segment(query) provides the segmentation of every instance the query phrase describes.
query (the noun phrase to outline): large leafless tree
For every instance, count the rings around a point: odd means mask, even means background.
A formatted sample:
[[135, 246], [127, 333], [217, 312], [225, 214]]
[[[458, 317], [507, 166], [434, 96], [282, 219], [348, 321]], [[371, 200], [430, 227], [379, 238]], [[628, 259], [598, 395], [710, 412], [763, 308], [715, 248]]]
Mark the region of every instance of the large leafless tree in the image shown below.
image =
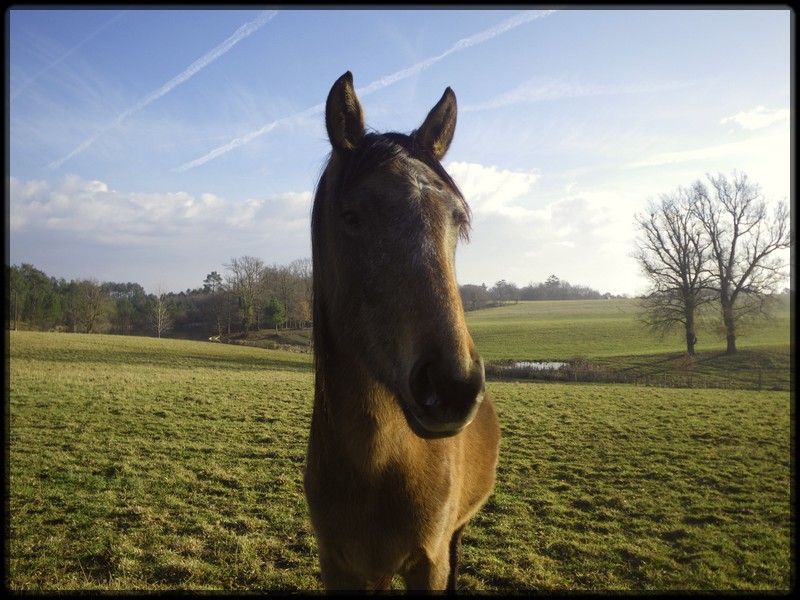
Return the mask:
[[651, 329], [664, 335], [680, 325], [685, 333], [687, 354], [695, 355], [697, 315], [701, 306], [713, 300], [709, 293], [710, 275], [706, 267], [709, 256], [710, 243], [704, 234], [704, 230], [692, 214], [693, 199], [691, 190], [679, 188], [674, 193], [661, 195], [658, 201], [649, 201], [646, 214], [635, 215], [638, 234], [634, 256], [651, 285], [643, 303], [645, 321]]
[[781, 251], [791, 247], [793, 239], [789, 221], [789, 209], [785, 202], [777, 203], [771, 212], [757, 184], [751, 183], [746, 175], [734, 172], [731, 177], [706, 175], [710, 186], [698, 179], [689, 189], [680, 188], [674, 193], [661, 196], [659, 202], [650, 202], [647, 213], [635, 215], [639, 233], [634, 256], [652, 285], [644, 299], [645, 319], [653, 329], [666, 333], [678, 324], [684, 326], [688, 354], [694, 354], [696, 318], [701, 307], [712, 300], [719, 303], [729, 354], [735, 354], [737, 324], [742, 318], [765, 312], [768, 303], [786, 277], [786, 261]]
[[692, 214], [702, 226], [710, 244], [711, 260], [709, 264], [714, 287], [718, 294], [727, 341], [727, 354], [736, 354], [736, 325], [739, 318], [756, 310], [762, 310], [765, 302], [786, 277], [786, 262], [779, 251], [789, 249], [793, 242], [787, 202], [777, 203], [771, 213], [757, 183], [750, 182], [746, 174], [734, 172], [729, 180], [725, 175], [707, 176], [710, 186], [699, 180], [693, 186], [693, 199]]

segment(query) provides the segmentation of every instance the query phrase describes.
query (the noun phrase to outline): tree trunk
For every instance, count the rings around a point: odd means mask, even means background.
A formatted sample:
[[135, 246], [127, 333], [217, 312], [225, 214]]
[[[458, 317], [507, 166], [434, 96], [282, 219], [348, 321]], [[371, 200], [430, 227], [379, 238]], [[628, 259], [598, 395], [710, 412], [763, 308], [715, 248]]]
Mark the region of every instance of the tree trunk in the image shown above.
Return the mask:
[[736, 342], [736, 337], [734, 333], [727, 333], [727, 342], [726, 355], [732, 355], [737, 353]]
[[687, 354], [694, 356], [696, 353], [695, 349], [695, 345], [697, 342], [697, 338], [694, 332], [692, 327], [687, 326], [686, 330], [686, 334]]
[[695, 305], [691, 296], [684, 298], [685, 316], [685, 329], [686, 335], [687, 353], [691, 356], [695, 356], [695, 345], [697, 342], [697, 338], [695, 334], [694, 313]]
[[735, 322], [733, 314], [732, 306], [726, 305], [723, 309], [723, 320], [726, 332], [727, 345], [726, 352], [727, 355], [731, 355], [736, 354], [737, 350], [736, 345], [736, 337]]

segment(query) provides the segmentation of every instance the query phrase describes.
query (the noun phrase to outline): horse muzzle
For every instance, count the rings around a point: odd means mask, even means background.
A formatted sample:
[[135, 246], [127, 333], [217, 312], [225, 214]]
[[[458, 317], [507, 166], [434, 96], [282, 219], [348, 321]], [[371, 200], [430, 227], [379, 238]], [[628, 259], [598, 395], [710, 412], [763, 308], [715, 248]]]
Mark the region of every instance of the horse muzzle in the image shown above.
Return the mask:
[[484, 397], [485, 391], [485, 378], [483, 361], [480, 355], [473, 351], [468, 369], [454, 367], [445, 360], [418, 360], [412, 369], [409, 382], [411, 398], [404, 408], [408, 422], [414, 432], [421, 437], [428, 438], [446, 437], [458, 434], [472, 422]]

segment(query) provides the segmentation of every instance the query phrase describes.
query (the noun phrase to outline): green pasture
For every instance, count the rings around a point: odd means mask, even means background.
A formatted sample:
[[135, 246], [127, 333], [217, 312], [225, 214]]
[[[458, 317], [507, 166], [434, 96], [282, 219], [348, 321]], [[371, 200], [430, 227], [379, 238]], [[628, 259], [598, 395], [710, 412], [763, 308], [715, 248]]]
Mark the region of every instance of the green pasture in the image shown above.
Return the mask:
[[[313, 386], [310, 355], [204, 342], [111, 336], [10, 332], [6, 426], [7, 517], [5, 583], [12, 590], [312, 590], [320, 588], [316, 546], [301, 487]], [[552, 383], [489, 382], [504, 433], [495, 494], [466, 530], [460, 584], [466, 590], [650, 590], [788, 590], [793, 587], [791, 424], [793, 406], [791, 393]], [[502, 347], [490, 334], [487, 318], [502, 320], [503, 309], [469, 317], [479, 345]], [[518, 358], [561, 358], [556, 339], [546, 354], [526, 353]], [[553, 317], [543, 319], [543, 331], [552, 326]], [[514, 342], [513, 327], [500, 323]]]
[[[682, 353], [686, 349], [683, 334], [678, 330], [663, 339], [649, 331], [640, 321], [637, 299], [615, 299], [611, 300], [522, 302], [466, 313], [467, 323], [476, 345], [486, 360], [508, 359], [529, 360], [569, 360], [577, 356], [596, 359], [606, 357], [652, 355], [662, 353]], [[737, 341], [738, 348], [745, 349], [790, 345], [790, 310], [788, 302], [783, 302], [776, 310], [773, 319], [754, 321], [740, 326]], [[696, 348], [697, 352], [724, 351], [726, 343], [724, 333], [713, 319], [708, 319], [697, 330], [698, 343]]]

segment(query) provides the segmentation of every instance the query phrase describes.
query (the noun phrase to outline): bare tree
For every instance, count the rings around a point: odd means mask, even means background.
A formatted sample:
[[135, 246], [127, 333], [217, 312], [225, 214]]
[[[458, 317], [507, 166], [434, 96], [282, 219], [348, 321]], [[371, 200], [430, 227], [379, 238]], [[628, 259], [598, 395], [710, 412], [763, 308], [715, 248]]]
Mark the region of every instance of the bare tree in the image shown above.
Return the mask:
[[785, 260], [776, 252], [790, 248], [793, 242], [787, 202], [779, 202], [771, 215], [758, 185], [750, 182], [747, 176], [734, 171], [730, 180], [720, 173], [717, 177], [707, 176], [711, 190], [700, 180], [694, 183], [692, 213], [701, 224], [709, 240], [711, 256], [710, 266], [714, 285], [719, 297], [727, 341], [727, 354], [736, 354], [736, 323], [744, 315], [763, 310], [765, 302], [785, 278]]
[[710, 257], [709, 242], [700, 223], [695, 219], [691, 210], [693, 198], [690, 190], [679, 188], [674, 193], [661, 195], [659, 202], [649, 201], [647, 214], [636, 214], [635, 219], [639, 234], [636, 241], [637, 247], [633, 255], [652, 285], [643, 300], [644, 322], [653, 330], [664, 336], [678, 326], [684, 328], [687, 352], [690, 356], [695, 354], [697, 314], [702, 305], [714, 299], [709, 293], [710, 275], [707, 269], [707, 263]]
[[77, 331], [79, 324], [86, 333], [92, 333], [106, 323], [113, 307], [113, 300], [108, 293], [104, 291], [97, 280], [90, 278], [88, 279], [74, 281], [71, 291], [70, 306], [72, 314], [73, 330]]
[[224, 265], [229, 271], [228, 282], [231, 290], [238, 296], [242, 315], [242, 325], [246, 333], [254, 324], [258, 329], [260, 310], [263, 299], [263, 273], [264, 265], [262, 260], [251, 256], [244, 256], [238, 259], [234, 258], [230, 263]]
[[163, 334], [169, 332], [172, 328], [174, 321], [172, 315], [172, 307], [167, 294], [159, 287], [152, 299], [152, 307], [151, 318], [158, 337], [161, 338]]
[[308, 258], [293, 260], [289, 267], [297, 282], [300, 298], [298, 301], [296, 310], [298, 318], [301, 322], [306, 323], [311, 320], [313, 296], [313, 287], [312, 260]]
[[289, 266], [275, 264], [265, 268], [263, 277], [267, 297], [277, 300], [285, 309], [285, 324], [290, 327], [295, 326], [310, 319], [310, 307], [307, 296], [310, 285], [310, 264], [302, 260], [293, 261]]

